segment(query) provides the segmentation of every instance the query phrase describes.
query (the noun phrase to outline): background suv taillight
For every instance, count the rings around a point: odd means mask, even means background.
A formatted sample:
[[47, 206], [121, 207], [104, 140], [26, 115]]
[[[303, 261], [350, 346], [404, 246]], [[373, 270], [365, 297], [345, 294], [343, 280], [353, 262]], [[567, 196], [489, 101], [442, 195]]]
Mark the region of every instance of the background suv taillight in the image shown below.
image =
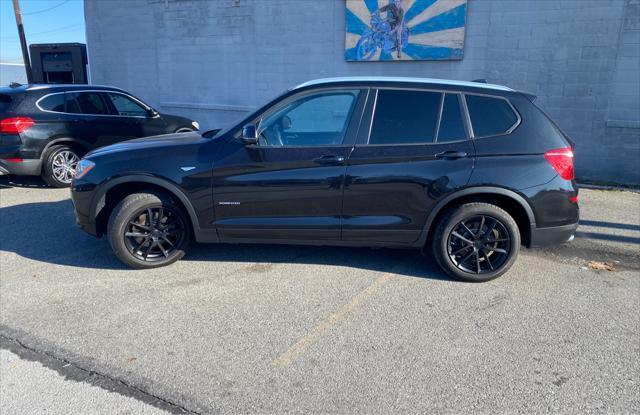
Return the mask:
[[0, 133], [14, 134], [18, 134], [26, 130], [35, 124], [32, 118], [26, 117], [13, 117], [11, 118], [7, 118], [0, 120]]
[[544, 154], [545, 159], [549, 162], [556, 172], [565, 180], [572, 180], [575, 178], [574, 169], [574, 161], [573, 163], [574, 154], [572, 148], [559, 148], [548, 151]]

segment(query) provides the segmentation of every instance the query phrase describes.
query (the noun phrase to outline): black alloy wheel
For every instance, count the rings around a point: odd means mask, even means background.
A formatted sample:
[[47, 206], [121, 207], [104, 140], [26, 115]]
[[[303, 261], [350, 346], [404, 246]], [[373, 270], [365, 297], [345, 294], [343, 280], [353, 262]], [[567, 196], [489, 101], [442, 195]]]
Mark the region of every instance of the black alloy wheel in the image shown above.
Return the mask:
[[150, 262], [164, 261], [172, 255], [176, 246], [180, 246], [185, 236], [184, 230], [185, 226], [180, 216], [170, 208], [156, 207], [152, 208], [150, 207], [136, 212], [128, 223], [124, 236], [126, 245], [130, 253], [139, 260]]
[[469, 273], [482, 274], [490, 273], [501, 267], [509, 257], [511, 248], [509, 235], [504, 224], [494, 217], [482, 215], [476, 215], [459, 222], [450, 233], [448, 239], [448, 254], [451, 261], [461, 270]]
[[447, 211], [438, 221], [431, 238], [433, 254], [441, 268], [452, 277], [469, 282], [484, 282], [498, 277], [508, 271], [515, 261], [520, 248], [521, 238], [518, 226], [514, 219], [504, 210], [498, 206], [489, 203], [473, 202], [454, 207]]
[[110, 215], [107, 230], [109, 241], [116, 256], [124, 263], [132, 268], [141, 269], [154, 268], [170, 264], [182, 258], [185, 254], [191, 239], [191, 224], [188, 216], [183, 210], [182, 206], [171, 197], [163, 193], [135, 193], [127, 196], [114, 208]]

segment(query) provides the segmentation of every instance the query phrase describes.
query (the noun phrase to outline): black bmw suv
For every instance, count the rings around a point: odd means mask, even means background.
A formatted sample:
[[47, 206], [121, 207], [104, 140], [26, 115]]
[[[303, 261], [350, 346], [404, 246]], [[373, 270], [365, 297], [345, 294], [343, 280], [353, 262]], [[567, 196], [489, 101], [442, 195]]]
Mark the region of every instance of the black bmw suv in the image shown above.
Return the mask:
[[41, 175], [48, 184], [57, 187], [68, 187], [74, 175], [77, 163], [87, 151], [129, 139], [162, 134], [198, 130], [198, 124], [186, 118], [161, 114], [137, 98], [119, 88], [88, 85], [16, 85], [0, 88], [0, 174], [31, 175]]
[[192, 237], [199, 242], [239, 243], [244, 242], [415, 248], [431, 251], [444, 271], [454, 277], [470, 281], [487, 281], [509, 270], [521, 247], [563, 243], [572, 239], [579, 219], [578, 194], [573, 171], [573, 143], [534, 103], [534, 96], [497, 85], [427, 79], [369, 77], [316, 80], [293, 88], [229, 129], [208, 134], [193, 133], [140, 139], [117, 144], [90, 153], [81, 161], [71, 188], [78, 226], [94, 236], [107, 235], [116, 256], [133, 268], [149, 268], [170, 264], [183, 256]]

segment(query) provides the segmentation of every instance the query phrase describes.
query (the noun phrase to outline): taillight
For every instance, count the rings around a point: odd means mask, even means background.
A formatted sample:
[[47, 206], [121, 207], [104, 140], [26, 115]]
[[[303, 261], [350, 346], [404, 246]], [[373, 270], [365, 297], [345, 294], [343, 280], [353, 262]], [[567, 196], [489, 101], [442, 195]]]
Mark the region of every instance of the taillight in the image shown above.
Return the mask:
[[573, 180], [575, 176], [573, 160], [574, 155], [571, 148], [559, 148], [548, 151], [544, 154], [545, 159], [549, 162], [556, 172], [565, 180]]
[[0, 121], [0, 133], [18, 134], [24, 131], [34, 125], [35, 123], [31, 118], [27, 117], [14, 117], [10, 118], [5, 118]]

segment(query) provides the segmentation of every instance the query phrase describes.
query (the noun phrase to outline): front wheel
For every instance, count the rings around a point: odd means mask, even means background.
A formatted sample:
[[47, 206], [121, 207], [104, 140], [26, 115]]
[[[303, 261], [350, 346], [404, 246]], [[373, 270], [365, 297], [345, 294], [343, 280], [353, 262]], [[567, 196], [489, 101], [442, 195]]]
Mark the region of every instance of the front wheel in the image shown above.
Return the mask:
[[451, 210], [441, 218], [437, 225], [435, 234], [432, 240], [432, 248], [435, 258], [442, 269], [454, 278], [472, 282], [484, 282], [498, 277], [508, 271], [515, 261], [520, 247], [520, 232], [514, 219], [505, 211], [499, 207], [488, 203], [467, 203]]
[[114, 252], [121, 261], [132, 268], [139, 269], [155, 268], [171, 264], [182, 258], [185, 254], [191, 239], [191, 231], [189, 219], [181, 207], [169, 197], [163, 194], [143, 193], [136, 193], [126, 197], [116, 206], [110, 216], [108, 226], [108, 238]]

